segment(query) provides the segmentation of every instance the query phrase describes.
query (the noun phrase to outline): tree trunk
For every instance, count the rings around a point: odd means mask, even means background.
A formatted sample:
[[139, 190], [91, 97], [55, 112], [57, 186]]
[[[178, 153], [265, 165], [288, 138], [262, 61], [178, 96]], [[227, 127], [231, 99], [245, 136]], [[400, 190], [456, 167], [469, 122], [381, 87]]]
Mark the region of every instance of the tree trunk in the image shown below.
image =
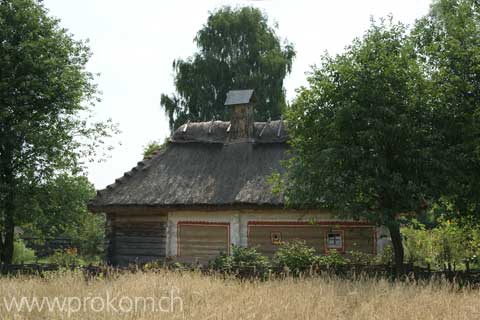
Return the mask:
[[5, 215], [4, 237], [1, 260], [5, 264], [12, 264], [14, 245], [14, 226], [13, 211], [14, 207], [13, 204], [7, 204], [5, 207], [5, 211], [4, 215]]
[[388, 226], [391, 238], [394, 254], [395, 265], [396, 275], [399, 276], [404, 274], [405, 273], [404, 266], [404, 251], [401, 234], [400, 232], [400, 228], [397, 224], [393, 224]]
[[1, 246], [1, 251], [0, 258], [2, 263], [7, 264], [12, 264], [14, 245], [14, 229], [15, 225], [14, 220], [14, 213], [15, 209], [14, 200], [14, 195], [10, 192], [5, 198], [3, 204], [3, 208], [4, 224], [2, 232], [3, 240]]
[[1, 251], [0, 256], [1, 262], [4, 264], [11, 264], [12, 262], [14, 246], [14, 231], [15, 223], [14, 219], [15, 209], [15, 182], [13, 166], [13, 148], [10, 144], [6, 146], [3, 146], [0, 160], [0, 177], [3, 181], [2, 190], [0, 190], [4, 196], [3, 200], [0, 204], [0, 209], [3, 214], [3, 220], [4, 224], [1, 232], [2, 242], [0, 246]]
[[3, 266], [3, 259], [4, 245], [3, 229], [1, 227], [0, 230], [0, 266]]

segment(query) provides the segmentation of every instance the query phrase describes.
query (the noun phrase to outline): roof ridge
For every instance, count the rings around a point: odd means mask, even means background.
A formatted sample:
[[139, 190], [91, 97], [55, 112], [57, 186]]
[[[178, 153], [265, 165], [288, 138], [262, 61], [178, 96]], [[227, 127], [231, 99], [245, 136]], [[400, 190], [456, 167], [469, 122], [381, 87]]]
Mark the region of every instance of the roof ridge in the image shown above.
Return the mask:
[[[211, 121], [189, 122], [182, 125], [173, 132], [169, 139], [170, 142], [175, 143], [194, 143], [223, 144], [227, 142], [230, 133], [229, 131], [230, 121], [215, 120]], [[252, 143], [285, 143], [288, 139], [288, 135], [287, 122], [281, 118], [277, 120], [261, 121], [254, 122], [254, 134]]]

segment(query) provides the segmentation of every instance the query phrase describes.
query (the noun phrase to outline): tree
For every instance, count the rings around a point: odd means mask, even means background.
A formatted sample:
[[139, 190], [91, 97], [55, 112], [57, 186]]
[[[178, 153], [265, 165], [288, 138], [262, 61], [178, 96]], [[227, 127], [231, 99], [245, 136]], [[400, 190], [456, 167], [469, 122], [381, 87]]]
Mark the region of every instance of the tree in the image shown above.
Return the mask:
[[226, 6], [210, 14], [207, 22], [197, 34], [194, 40], [198, 47], [198, 52], [186, 60], [178, 59], [173, 62], [174, 78], [176, 93], [171, 96], [161, 94], [161, 104], [169, 118], [171, 130], [188, 121], [204, 121], [214, 119], [226, 119], [229, 111], [224, 105], [226, 94], [229, 90], [251, 88], [255, 90], [257, 99], [256, 118], [263, 121], [271, 117], [278, 117], [285, 104], [283, 81], [286, 74], [290, 72], [295, 52], [292, 45], [288, 43], [281, 45], [280, 40], [276, 34], [275, 29], [269, 26], [267, 17], [259, 9], [248, 7], [233, 9]]
[[402, 233], [405, 237], [405, 246], [407, 253], [410, 262], [425, 266], [429, 266], [433, 263], [439, 268], [450, 271], [463, 262], [468, 271], [471, 263], [476, 263], [480, 254], [480, 234], [477, 227], [465, 224], [461, 226], [456, 221], [446, 220], [444, 216], [440, 216], [436, 222], [438, 224], [433, 228], [425, 228], [425, 225], [413, 219], [413, 224], [407, 227], [402, 227]]
[[35, 190], [31, 190], [29, 198], [21, 201], [22, 205], [17, 206], [17, 221], [26, 233], [40, 240], [62, 238], [68, 238], [76, 248], [80, 249], [80, 254], [91, 257], [103, 253], [105, 217], [88, 211], [87, 204], [95, 195], [95, 189], [85, 176], [74, 176], [62, 174], [52, 179], [37, 185]]
[[90, 52], [85, 42], [74, 40], [72, 35], [59, 26], [59, 20], [49, 17], [47, 10], [41, 2], [33, 0], [6, 0], [0, 2], [0, 219], [1, 226], [0, 255], [2, 263], [10, 263], [12, 259], [14, 226], [23, 218], [34, 219], [34, 217], [21, 217], [21, 199], [35, 196], [29, 192], [36, 190], [36, 186], [53, 178], [60, 173], [77, 173], [83, 169], [82, 160], [95, 154], [95, 148], [104, 142], [103, 138], [110, 135], [115, 127], [108, 123], [93, 123], [89, 119], [89, 112], [97, 99], [97, 93], [92, 74], [84, 68], [90, 56]]
[[422, 211], [426, 200], [432, 195], [436, 165], [432, 156], [431, 143], [432, 132], [428, 96], [428, 84], [416, 59], [414, 48], [403, 26], [382, 20], [379, 24], [373, 23], [362, 39], [355, 40], [344, 53], [333, 57], [325, 55], [320, 66], [314, 68], [308, 78], [309, 86], [300, 89], [299, 94], [287, 114], [292, 151], [292, 156], [285, 164], [287, 171], [285, 175], [277, 177], [278, 186], [285, 192], [287, 204], [302, 207], [327, 207], [340, 215], [356, 219], [363, 218], [389, 229], [394, 250], [397, 271], [401, 273], [403, 268], [404, 252], [400, 230], [402, 215]]
[[476, 0], [437, 0], [433, 4], [429, 13], [416, 23], [412, 36], [416, 44], [419, 57], [423, 67], [431, 82], [431, 97], [435, 114], [434, 124], [440, 147], [436, 157], [448, 164], [444, 166], [442, 176], [446, 177], [445, 181], [440, 186], [448, 204], [453, 204], [455, 208], [449, 211], [457, 212], [456, 219], [460, 218], [473, 217], [480, 223], [480, 180], [478, 176], [480, 169], [480, 3]]
[[154, 154], [161, 150], [165, 149], [166, 145], [167, 145], [168, 141], [166, 138], [162, 144], [160, 141], [150, 141], [145, 147], [144, 145], [143, 156], [145, 158], [143, 159], [152, 157]]

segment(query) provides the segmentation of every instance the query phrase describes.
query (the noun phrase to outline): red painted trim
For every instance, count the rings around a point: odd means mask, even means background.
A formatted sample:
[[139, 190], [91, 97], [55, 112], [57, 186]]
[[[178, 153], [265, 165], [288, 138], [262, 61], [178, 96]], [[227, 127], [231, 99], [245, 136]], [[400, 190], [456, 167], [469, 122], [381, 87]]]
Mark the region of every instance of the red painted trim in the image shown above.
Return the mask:
[[303, 226], [328, 225], [351, 226], [361, 226], [372, 227], [372, 224], [368, 222], [358, 221], [336, 221], [330, 220], [328, 221], [317, 221], [313, 222], [305, 221], [249, 221], [247, 225], [264, 225], [262, 226], [270, 225], [274, 226], [275, 225], [284, 225], [289, 226], [287, 225]]
[[225, 227], [227, 232], [227, 254], [230, 254], [231, 241], [230, 240], [230, 223], [228, 222], [219, 222], [199, 221], [178, 221], [177, 224], [177, 257], [181, 257], [180, 248], [180, 230], [181, 226], [195, 226], [216, 227]]
[[219, 222], [201, 221], [180, 221], [176, 223], [178, 224], [176, 225], [207, 225], [228, 226], [231, 224], [228, 222]]

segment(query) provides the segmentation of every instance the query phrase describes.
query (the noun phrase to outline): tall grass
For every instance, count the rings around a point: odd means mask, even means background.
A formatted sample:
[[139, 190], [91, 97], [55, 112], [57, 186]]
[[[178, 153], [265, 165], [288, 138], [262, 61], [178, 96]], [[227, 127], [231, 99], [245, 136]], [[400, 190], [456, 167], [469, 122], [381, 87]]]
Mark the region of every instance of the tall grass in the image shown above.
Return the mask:
[[[256, 281], [242, 281], [211, 276], [203, 276], [194, 272], [181, 272], [162, 271], [155, 273], [128, 273], [105, 279], [86, 280], [82, 273], [53, 273], [43, 277], [14, 277], [0, 278], [0, 319], [106, 319], [369, 319], [422, 319], [480, 319], [480, 293], [479, 289], [460, 288], [444, 283], [426, 283], [390, 282], [384, 280], [361, 279], [353, 281], [343, 280], [332, 277], [301, 279], [290, 278], [260, 282]], [[117, 312], [113, 310], [96, 311], [86, 307], [74, 312], [40, 310], [15, 310], [7, 311], [4, 299], [8, 300], [13, 297], [50, 297], [88, 297], [109, 295], [113, 297], [153, 297], [158, 298], [171, 296], [173, 289], [177, 297], [181, 298], [181, 304], [177, 301], [173, 308], [165, 312], [140, 309], [135, 312]]]

